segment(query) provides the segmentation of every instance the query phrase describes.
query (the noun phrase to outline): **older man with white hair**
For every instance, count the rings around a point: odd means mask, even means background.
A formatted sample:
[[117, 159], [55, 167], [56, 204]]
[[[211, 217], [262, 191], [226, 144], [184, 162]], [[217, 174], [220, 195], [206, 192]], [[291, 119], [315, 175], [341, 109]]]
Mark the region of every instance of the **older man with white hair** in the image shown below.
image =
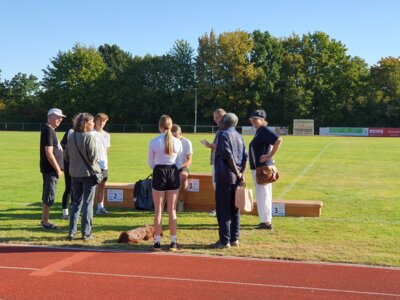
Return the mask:
[[240, 212], [235, 205], [235, 192], [239, 184], [245, 182], [244, 173], [246, 168], [248, 156], [247, 155], [243, 138], [235, 129], [238, 122], [237, 116], [233, 113], [226, 113], [223, 117], [220, 125], [221, 131], [218, 138], [215, 156], [214, 165], [216, 190], [215, 191], [217, 217], [219, 228], [219, 240], [212, 247], [221, 249], [233, 246], [239, 246]]
[[43, 229], [57, 229], [57, 226], [49, 221], [50, 207], [54, 205], [57, 185], [58, 181], [62, 174], [63, 164], [63, 151], [60, 143], [56, 135], [55, 130], [60, 124], [65, 116], [59, 108], [53, 108], [48, 111], [47, 118], [47, 122], [41, 130], [40, 143], [40, 168], [43, 178], [42, 207], [42, 216], [41, 225]]

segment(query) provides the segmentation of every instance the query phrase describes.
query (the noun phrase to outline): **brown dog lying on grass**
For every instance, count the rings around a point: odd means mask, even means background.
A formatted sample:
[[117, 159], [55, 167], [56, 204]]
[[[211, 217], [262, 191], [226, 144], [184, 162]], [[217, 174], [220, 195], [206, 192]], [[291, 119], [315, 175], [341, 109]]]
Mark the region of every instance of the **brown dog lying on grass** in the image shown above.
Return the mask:
[[137, 244], [144, 240], [153, 240], [154, 238], [154, 227], [152, 226], [147, 225], [144, 227], [140, 227], [130, 230], [122, 232], [120, 234], [118, 241], [120, 243], [132, 243]]

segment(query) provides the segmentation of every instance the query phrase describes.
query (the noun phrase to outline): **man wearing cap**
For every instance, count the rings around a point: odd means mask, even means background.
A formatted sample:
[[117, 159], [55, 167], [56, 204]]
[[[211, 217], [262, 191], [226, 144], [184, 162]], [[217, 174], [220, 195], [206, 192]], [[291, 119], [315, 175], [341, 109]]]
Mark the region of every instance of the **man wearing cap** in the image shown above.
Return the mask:
[[233, 113], [226, 113], [221, 120], [221, 131], [218, 137], [214, 163], [215, 178], [214, 176], [216, 187], [215, 192], [217, 217], [219, 228], [219, 240], [211, 246], [218, 249], [228, 248], [232, 246], [239, 246], [240, 214], [239, 210], [235, 205], [235, 192], [239, 184], [245, 182], [244, 175], [247, 163], [247, 155], [243, 138], [235, 129], [238, 122], [237, 116]]
[[62, 120], [65, 116], [59, 108], [53, 108], [48, 111], [47, 122], [41, 131], [40, 144], [40, 170], [42, 174], [43, 180], [42, 205], [42, 216], [41, 225], [43, 229], [57, 229], [57, 226], [49, 221], [49, 217], [50, 207], [53, 206], [56, 194], [56, 189], [58, 181], [62, 174], [63, 164], [63, 153], [61, 145], [56, 135], [55, 130], [60, 124]]

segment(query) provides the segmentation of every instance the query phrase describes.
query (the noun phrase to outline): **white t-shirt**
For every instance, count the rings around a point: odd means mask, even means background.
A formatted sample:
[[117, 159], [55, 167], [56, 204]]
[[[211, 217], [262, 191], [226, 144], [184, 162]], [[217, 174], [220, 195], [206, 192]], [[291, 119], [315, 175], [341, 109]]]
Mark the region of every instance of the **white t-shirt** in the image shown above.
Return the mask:
[[94, 130], [90, 133], [95, 137], [96, 141], [96, 146], [98, 157], [98, 162], [101, 169], [108, 169], [108, 161], [107, 150], [110, 146], [110, 134], [103, 130], [102, 132]]
[[177, 159], [178, 153], [182, 152], [182, 144], [180, 140], [174, 137], [172, 138], [173, 144], [173, 151], [172, 155], [165, 154], [165, 133], [163, 133], [158, 136], [150, 141], [148, 151], [148, 164], [151, 169], [154, 169], [155, 165], [171, 165], [175, 164]]
[[179, 169], [180, 169], [183, 163], [186, 162], [187, 155], [193, 155], [192, 142], [184, 137], [181, 139], [182, 146], [183, 148], [182, 152], [179, 153], [177, 159], [176, 164], [178, 168]]

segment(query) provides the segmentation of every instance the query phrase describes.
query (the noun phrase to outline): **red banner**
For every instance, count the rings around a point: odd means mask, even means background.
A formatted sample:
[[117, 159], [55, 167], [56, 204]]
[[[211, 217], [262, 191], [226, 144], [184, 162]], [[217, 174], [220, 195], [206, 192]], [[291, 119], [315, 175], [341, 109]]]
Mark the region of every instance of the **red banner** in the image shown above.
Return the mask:
[[368, 131], [368, 136], [383, 137], [400, 137], [400, 128], [369, 128]]

